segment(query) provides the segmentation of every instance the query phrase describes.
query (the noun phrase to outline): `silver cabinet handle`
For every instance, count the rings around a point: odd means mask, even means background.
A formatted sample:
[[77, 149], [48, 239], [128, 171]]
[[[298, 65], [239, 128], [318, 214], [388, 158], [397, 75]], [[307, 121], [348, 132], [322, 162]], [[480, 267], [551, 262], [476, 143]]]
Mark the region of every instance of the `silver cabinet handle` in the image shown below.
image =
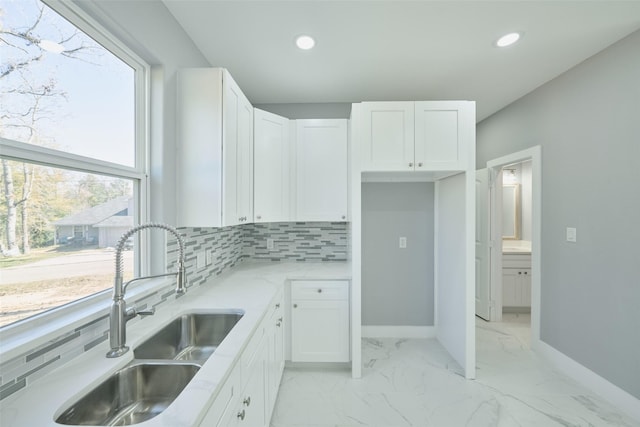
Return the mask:
[[251, 397], [250, 396], [246, 397], [243, 401], [243, 404], [247, 406], [247, 407], [250, 406], [251, 401]]
[[240, 412], [238, 412], [237, 417], [238, 418], [241, 420], [244, 420], [245, 416], [245, 411], [244, 409]]
[[282, 326], [281, 325], [281, 322], [277, 322], [276, 325], [278, 327]]
[[280, 303], [276, 303], [278, 304], [275, 304], [275, 308], [278, 309], [280, 308]]

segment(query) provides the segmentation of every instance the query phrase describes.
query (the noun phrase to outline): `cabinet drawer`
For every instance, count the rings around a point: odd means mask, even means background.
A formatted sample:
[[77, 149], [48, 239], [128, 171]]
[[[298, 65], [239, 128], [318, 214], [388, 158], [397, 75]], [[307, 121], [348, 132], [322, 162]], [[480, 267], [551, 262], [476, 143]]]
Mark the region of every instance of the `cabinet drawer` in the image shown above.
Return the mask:
[[348, 300], [349, 296], [349, 281], [321, 281], [292, 281], [291, 294], [292, 300]]

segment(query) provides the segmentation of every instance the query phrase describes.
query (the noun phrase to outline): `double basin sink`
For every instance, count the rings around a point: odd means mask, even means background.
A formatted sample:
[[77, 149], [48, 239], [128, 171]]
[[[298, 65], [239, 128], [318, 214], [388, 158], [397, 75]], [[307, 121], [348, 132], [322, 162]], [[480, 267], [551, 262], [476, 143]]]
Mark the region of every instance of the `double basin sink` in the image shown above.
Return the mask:
[[56, 418], [56, 422], [65, 425], [86, 425], [119, 426], [136, 424], [153, 418], [166, 409], [183, 390], [243, 315], [241, 310], [229, 310], [224, 312], [208, 313], [190, 313], [176, 318], [133, 350], [134, 360], [124, 368], [116, 372], [95, 388], [91, 390]]

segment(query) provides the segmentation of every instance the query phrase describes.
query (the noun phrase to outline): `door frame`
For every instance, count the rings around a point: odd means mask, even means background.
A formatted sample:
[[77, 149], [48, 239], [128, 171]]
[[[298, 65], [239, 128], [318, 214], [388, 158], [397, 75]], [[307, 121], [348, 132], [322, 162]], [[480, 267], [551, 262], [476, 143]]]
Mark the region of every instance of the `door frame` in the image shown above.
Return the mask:
[[[531, 348], [536, 348], [540, 342], [540, 307], [541, 285], [541, 245], [542, 191], [542, 165], [541, 146], [534, 147], [517, 152], [488, 161], [486, 166], [489, 170], [490, 189], [493, 189], [497, 178], [499, 178], [503, 167], [512, 164], [532, 160], [532, 232], [531, 269], [532, 273], [531, 296]], [[495, 310], [495, 320], [501, 319], [502, 307], [502, 257], [490, 256], [491, 285], [490, 286], [493, 304], [492, 311]], [[492, 226], [497, 225], [493, 223], [494, 212], [501, 212], [495, 198], [491, 196], [489, 213]], [[501, 236], [501, 225], [497, 224], [500, 229]]]

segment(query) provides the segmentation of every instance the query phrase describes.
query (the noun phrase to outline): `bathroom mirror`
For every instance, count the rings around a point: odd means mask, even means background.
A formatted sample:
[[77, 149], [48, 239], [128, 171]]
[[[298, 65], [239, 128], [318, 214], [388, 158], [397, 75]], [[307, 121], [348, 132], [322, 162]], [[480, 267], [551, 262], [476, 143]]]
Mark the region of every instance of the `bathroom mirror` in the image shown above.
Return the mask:
[[520, 239], [520, 194], [519, 184], [505, 184], [503, 187], [503, 197], [502, 228], [503, 239], [518, 240]]

